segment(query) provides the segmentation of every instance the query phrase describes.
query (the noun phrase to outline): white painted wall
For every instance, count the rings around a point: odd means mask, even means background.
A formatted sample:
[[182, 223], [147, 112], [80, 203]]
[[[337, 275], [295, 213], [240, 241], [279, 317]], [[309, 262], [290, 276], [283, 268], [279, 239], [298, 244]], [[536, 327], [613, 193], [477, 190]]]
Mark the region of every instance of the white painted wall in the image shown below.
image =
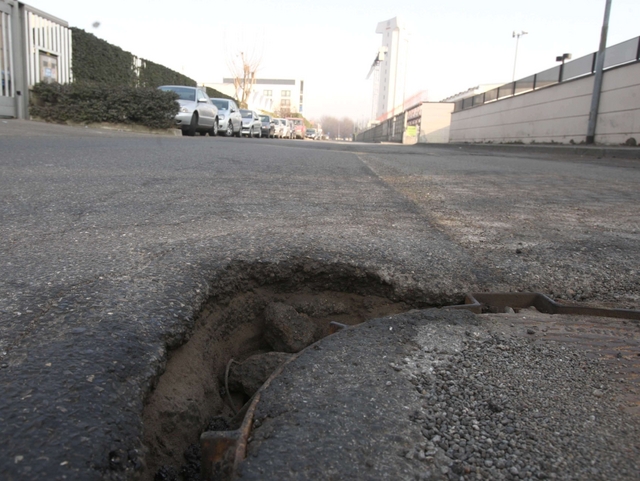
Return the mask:
[[596, 133], [595, 142], [605, 144], [620, 144], [632, 137], [640, 144], [640, 62], [631, 65], [611, 70], [605, 73], [603, 81], [603, 88], [600, 101], [599, 115], [596, 127]]
[[[450, 142], [540, 142], [579, 143], [585, 140], [586, 136], [594, 76], [590, 76], [453, 113], [451, 117]], [[640, 62], [605, 71], [595, 141], [602, 144], [621, 144], [633, 136], [640, 143]]]
[[[454, 103], [425, 102], [420, 105], [420, 126], [416, 136], [410, 136], [405, 133], [403, 140], [403, 144], [428, 143], [449, 143], [451, 115], [454, 108]], [[410, 109], [407, 114], [414, 116], [414, 109]]]
[[445, 143], [449, 142], [450, 132], [451, 114], [455, 105], [452, 103], [424, 103], [422, 107], [422, 112], [421, 125], [418, 143]]
[[28, 72], [28, 87], [46, 79], [41, 77], [42, 70], [41, 65], [43, 55], [48, 55], [54, 57], [57, 64], [56, 73], [54, 80], [59, 83], [69, 83], [72, 79], [72, 34], [67, 23], [29, 6], [24, 4], [24, 17], [27, 46], [26, 45]]

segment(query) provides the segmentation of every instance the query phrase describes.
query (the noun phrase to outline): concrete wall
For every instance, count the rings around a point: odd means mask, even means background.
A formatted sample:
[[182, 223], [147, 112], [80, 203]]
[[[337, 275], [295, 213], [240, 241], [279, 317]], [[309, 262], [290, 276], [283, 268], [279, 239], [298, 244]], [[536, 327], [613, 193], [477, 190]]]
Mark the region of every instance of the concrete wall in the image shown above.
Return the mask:
[[[386, 120], [375, 126], [356, 134], [355, 140], [361, 142], [395, 142], [407, 144], [426, 143], [447, 143], [449, 139], [449, 129], [451, 114], [454, 108], [454, 103], [436, 103], [424, 102], [413, 107], [398, 115]], [[408, 130], [415, 125], [417, 133], [409, 135]]]
[[636, 63], [629, 66], [617, 68], [606, 72], [604, 76], [598, 119], [596, 127], [596, 142], [604, 144], [620, 144], [632, 137], [640, 144], [640, 63]]
[[424, 103], [422, 107], [422, 113], [418, 143], [449, 143], [451, 115], [454, 107], [454, 103]]
[[[451, 117], [450, 142], [542, 142], [579, 143], [585, 140], [594, 78], [591, 74], [586, 77], [453, 113]], [[631, 137], [640, 142], [640, 62], [611, 69], [604, 73], [603, 84], [595, 142], [603, 144], [621, 144]]]

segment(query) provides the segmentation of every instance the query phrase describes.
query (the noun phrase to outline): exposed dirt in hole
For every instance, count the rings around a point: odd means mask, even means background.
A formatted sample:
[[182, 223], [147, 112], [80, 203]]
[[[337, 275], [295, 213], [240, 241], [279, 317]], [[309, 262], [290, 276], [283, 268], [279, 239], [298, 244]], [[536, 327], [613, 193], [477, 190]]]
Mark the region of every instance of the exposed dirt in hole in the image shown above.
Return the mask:
[[[414, 295], [401, 301], [392, 286], [374, 275], [349, 266], [328, 266], [309, 261], [301, 264], [236, 264], [214, 286], [216, 294], [206, 303], [187, 342], [169, 353], [165, 371], [159, 378], [154, 390], [149, 396], [144, 410], [145, 444], [148, 449], [146, 460], [147, 468], [144, 479], [192, 479], [194, 469], [192, 444], [198, 443], [200, 434], [212, 421], [223, 422], [231, 420], [235, 412], [229, 405], [224, 388], [225, 368], [231, 359], [241, 362], [252, 354], [272, 351], [264, 337], [265, 309], [274, 303], [286, 304], [310, 319], [316, 326], [315, 341], [329, 334], [329, 322], [334, 321], [349, 325], [357, 324], [369, 319], [400, 313], [415, 307], [425, 307], [433, 300]], [[238, 409], [248, 399], [246, 395], [239, 393], [230, 393]]]

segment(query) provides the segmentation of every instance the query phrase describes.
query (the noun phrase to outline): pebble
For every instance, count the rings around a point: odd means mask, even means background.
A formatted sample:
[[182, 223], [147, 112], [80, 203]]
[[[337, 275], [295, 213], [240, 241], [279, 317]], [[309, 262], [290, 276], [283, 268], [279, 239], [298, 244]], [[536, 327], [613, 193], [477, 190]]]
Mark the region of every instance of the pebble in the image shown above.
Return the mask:
[[[426, 440], [425, 452], [418, 450], [415, 459], [429, 462], [449, 479], [593, 479], [591, 460], [598, 460], [599, 478], [611, 480], [634, 479], [621, 473], [638, 473], [638, 462], [628, 450], [640, 436], [640, 422], [632, 422], [614, 403], [594, 403], [592, 396], [601, 397], [620, 385], [603, 364], [587, 357], [584, 351], [573, 351], [565, 345], [547, 343], [542, 347], [526, 339], [512, 338], [483, 332], [470, 336], [471, 330], [462, 331], [464, 348], [455, 351], [447, 349], [447, 342], [439, 340], [438, 355], [414, 357], [398, 375], [418, 381], [417, 387], [423, 400], [423, 414], [414, 418]], [[526, 334], [532, 335], [537, 332], [529, 327]]]

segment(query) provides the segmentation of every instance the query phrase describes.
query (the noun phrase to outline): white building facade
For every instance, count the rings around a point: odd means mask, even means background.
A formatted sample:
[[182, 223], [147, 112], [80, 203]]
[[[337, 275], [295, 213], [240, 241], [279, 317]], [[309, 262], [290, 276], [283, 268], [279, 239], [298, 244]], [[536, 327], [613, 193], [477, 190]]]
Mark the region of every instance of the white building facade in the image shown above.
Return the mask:
[[33, 85], [41, 81], [65, 83], [71, 81], [72, 37], [67, 22], [15, 0], [0, 0], [0, 117], [28, 118], [29, 90]]
[[[304, 81], [292, 79], [265, 79], [257, 78], [252, 88], [251, 94], [248, 100], [248, 108], [256, 110], [261, 110], [276, 113], [281, 116], [286, 116], [293, 113], [303, 113], [304, 109]], [[224, 78], [222, 83], [219, 89], [215, 84], [210, 84], [212, 87], [230, 95], [235, 96], [234, 78]]]
[[382, 48], [385, 52], [384, 58], [379, 65], [379, 76], [377, 90], [377, 99], [375, 113], [375, 118], [380, 121], [403, 111], [408, 57], [409, 33], [399, 16], [379, 23], [375, 32], [382, 35]]

